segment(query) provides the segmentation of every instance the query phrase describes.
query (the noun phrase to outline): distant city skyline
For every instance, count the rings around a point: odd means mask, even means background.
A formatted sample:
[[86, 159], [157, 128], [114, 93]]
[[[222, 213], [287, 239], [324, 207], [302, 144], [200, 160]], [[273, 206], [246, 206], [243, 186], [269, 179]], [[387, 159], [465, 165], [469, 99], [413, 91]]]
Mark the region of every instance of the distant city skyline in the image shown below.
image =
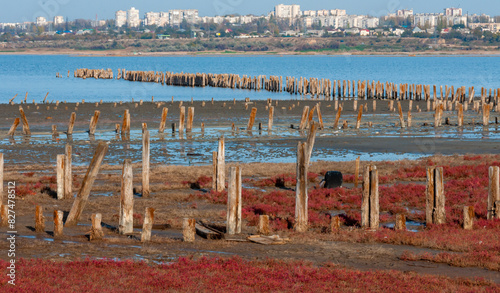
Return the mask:
[[266, 14], [272, 11], [275, 5], [282, 4], [297, 4], [301, 6], [301, 10], [338, 9], [346, 9], [348, 14], [369, 15], [378, 17], [394, 12], [399, 9], [413, 9], [415, 13], [441, 13], [448, 7], [459, 7], [463, 9], [463, 13], [476, 14], [484, 13], [493, 16], [500, 15], [500, 5], [497, 0], [469, 1], [443, 0], [424, 0], [420, 1], [412, 0], [386, 0], [382, 1], [362, 0], [353, 0], [348, 2], [319, 0], [312, 3], [304, 0], [290, 1], [277, 0], [270, 1], [256, 0], [252, 1], [234, 0], [213, 0], [209, 1], [193, 0], [182, 3], [171, 1], [148, 0], [144, 1], [130, 0], [110, 0], [106, 1], [89, 0], [85, 1], [67, 0], [26, 0], [8, 1], [4, 0], [0, 14], [0, 23], [23, 22], [34, 22], [37, 16], [44, 16], [49, 20], [56, 16], [60, 15], [71, 20], [80, 18], [85, 19], [95, 19], [96, 15], [100, 19], [114, 19], [116, 10], [127, 10], [131, 7], [138, 9], [140, 18], [147, 12], [153, 11], [157, 12], [175, 9], [199, 9], [199, 16], [211, 16], [231, 14], [238, 14], [242, 15], [251, 14], [259, 15]]

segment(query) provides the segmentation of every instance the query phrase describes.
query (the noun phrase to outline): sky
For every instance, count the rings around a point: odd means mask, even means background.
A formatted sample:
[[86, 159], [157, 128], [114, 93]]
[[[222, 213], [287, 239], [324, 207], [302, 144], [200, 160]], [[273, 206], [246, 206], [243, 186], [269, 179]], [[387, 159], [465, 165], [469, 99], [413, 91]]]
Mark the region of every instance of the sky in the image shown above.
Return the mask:
[[199, 16], [211, 16], [237, 13], [242, 15], [249, 14], [262, 15], [272, 11], [277, 4], [296, 4], [301, 5], [301, 10], [336, 9], [345, 9], [348, 14], [367, 14], [375, 16], [380, 16], [394, 12], [398, 9], [413, 9], [416, 14], [425, 12], [434, 13], [442, 12], [445, 7], [458, 7], [463, 8], [464, 13], [475, 14], [485, 13], [493, 16], [500, 15], [500, 0], [477, 0], [473, 1], [449, 0], [354, 0], [347, 1], [327, 0], [306, 1], [302, 0], [289, 1], [283, 0], [194, 0], [188, 1], [154, 0], [29, 0], [0, 0], [0, 22], [15, 22], [34, 21], [37, 16], [43, 16], [51, 20], [56, 15], [61, 15], [72, 20], [79, 18], [88, 19], [95, 19], [96, 15], [101, 19], [113, 19], [116, 10], [127, 10], [132, 6], [138, 8], [142, 19], [145, 13], [151, 11], [167, 11], [171, 9], [199, 9]]

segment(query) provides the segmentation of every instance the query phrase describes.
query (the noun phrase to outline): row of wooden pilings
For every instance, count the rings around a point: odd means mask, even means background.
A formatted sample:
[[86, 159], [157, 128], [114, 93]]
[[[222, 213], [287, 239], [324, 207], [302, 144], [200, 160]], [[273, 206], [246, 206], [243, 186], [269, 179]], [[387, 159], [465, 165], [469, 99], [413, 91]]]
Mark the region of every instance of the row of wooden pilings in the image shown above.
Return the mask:
[[84, 68], [82, 69], [78, 69], [74, 71], [74, 77], [86, 79], [86, 78], [105, 79], [113, 79], [113, 73], [112, 69], [88, 69]]

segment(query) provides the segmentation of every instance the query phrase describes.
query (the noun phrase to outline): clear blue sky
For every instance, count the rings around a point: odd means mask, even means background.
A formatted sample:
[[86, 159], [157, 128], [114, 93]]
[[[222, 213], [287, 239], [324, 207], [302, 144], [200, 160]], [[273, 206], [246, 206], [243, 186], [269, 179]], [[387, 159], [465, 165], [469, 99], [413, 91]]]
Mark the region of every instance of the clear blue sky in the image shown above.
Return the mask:
[[261, 15], [273, 10], [275, 4], [300, 4], [302, 10], [333, 9], [346, 9], [348, 14], [370, 14], [376, 16], [381, 16], [398, 9], [413, 8], [415, 13], [424, 12], [442, 12], [445, 7], [462, 7], [465, 13], [485, 13], [493, 16], [500, 15], [500, 0], [478, 0], [474, 1], [448, 0], [356, 0], [344, 1], [328, 0], [310, 1], [300, 0], [292, 1], [280, 0], [276, 1], [270, 0], [197, 0], [185, 1], [157, 0], [32, 0], [1, 0], [0, 9], [0, 22], [12, 22], [33, 21], [38, 16], [45, 16], [51, 18], [55, 15], [61, 15], [72, 20], [77, 18], [92, 19], [98, 14], [99, 19], [109, 19], [114, 18], [114, 12], [118, 10], [126, 10], [133, 6], [140, 10], [141, 19], [146, 11], [167, 11], [171, 9], [198, 9], [201, 16], [209, 16], [229, 14], [233, 13]]

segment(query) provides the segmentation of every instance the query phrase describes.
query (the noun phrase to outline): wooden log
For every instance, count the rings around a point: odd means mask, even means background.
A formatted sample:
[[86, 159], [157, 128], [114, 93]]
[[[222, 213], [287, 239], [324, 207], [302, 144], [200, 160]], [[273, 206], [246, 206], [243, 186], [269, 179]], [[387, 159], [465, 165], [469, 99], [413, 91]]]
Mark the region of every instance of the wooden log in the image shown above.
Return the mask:
[[122, 234], [133, 233], [133, 206], [134, 202], [133, 195], [133, 178], [132, 163], [130, 159], [125, 159], [123, 165], [121, 183], [120, 211], [119, 218], [119, 233]]
[[223, 238], [223, 234], [213, 231], [203, 226], [196, 223], [195, 225], [196, 233], [197, 234], [204, 238], [209, 239], [221, 239]]
[[108, 148], [108, 143], [104, 142], [99, 142], [98, 146], [83, 180], [81, 187], [75, 199], [65, 224], [67, 227], [74, 226], [78, 223], [80, 216], [88, 200], [92, 186], [99, 171], [100, 166], [102, 162]]
[[247, 126], [247, 131], [251, 131], [253, 127], [254, 124], [257, 111], [257, 108], [253, 107], [251, 111], [249, 120]]
[[100, 115], [100, 111], [96, 110], [92, 119], [91, 120], [89, 127], [89, 135], [94, 135], [96, 130], [97, 123]]
[[445, 198], [444, 194], [443, 173], [443, 167], [428, 167], [427, 170], [426, 202], [426, 224], [441, 224], [445, 223], [446, 216], [445, 211]]
[[341, 221], [339, 216], [334, 216], [331, 218], [330, 225], [330, 231], [331, 233], [335, 233], [339, 231], [340, 231]]
[[102, 219], [102, 214], [98, 213], [97, 214], [93, 214], [91, 215], [91, 219], [92, 225], [89, 238], [90, 241], [96, 240], [100, 240], [104, 237], [104, 233], [102, 229], [101, 223]]
[[63, 211], [59, 211], [55, 210], [53, 214], [54, 225], [54, 229], [53, 234], [54, 234], [54, 238], [58, 238], [62, 236], [63, 236], [63, 215], [64, 215]]
[[336, 130], [338, 129], [338, 125], [339, 121], [341, 115], [342, 107], [340, 106], [337, 111], [334, 124], [333, 129]]
[[359, 175], [360, 161], [360, 157], [358, 156], [355, 161], [355, 168], [354, 181], [354, 185], [356, 189], [358, 186]]
[[360, 107], [357, 118], [356, 127], [356, 129], [359, 129], [360, 127], [363, 110], [363, 107]]
[[465, 206], [463, 210], [463, 229], [466, 230], [472, 230], [473, 228], [474, 216], [475, 218], [474, 207], [472, 206]]
[[303, 110], [303, 111], [300, 124], [299, 126], [299, 130], [304, 130], [306, 128], [308, 119], [309, 110], [309, 106], [305, 106]]
[[15, 131], [20, 122], [20, 118], [15, 118], [15, 119], [8, 133], [8, 137], [9, 136], [13, 137], [15, 133]]
[[69, 123], [67, 133], [68, 136], [73, 134], [74, 122], [75, 124], [76, 117], [76, 113], [74, 112], [72, 112]]
[[45, 230], [45, 218], [43, 214], [43, 210], [42, 206], [37, 205], [36, 207], [35, 216], [35, 231], [38, 233], [44, 232]]
[[148, 130], [145, 130], [143, 134], [142, 141], [142, 196], [144, 197], [148, 197], [150, 193], [150, 189], [149, 185], [150, 179], [150, 134]]
[[64, 173], [65, 165], [65, 155], [57, 155], [57, 163], [56, 167], [57, 181], [57, 199], [60, 200], [65, 198], [65, 189], [64, 185], [65, 181], [65, 171]]
[[295, 231], [300, 232], [306, 232], [308, 228], [308, 209], [307, 180], [307, 175], [308, 165], [306, 164], [307, 152], [307, 143], [299, 142], [297, 149], [297, 155], [296, 176], [297, 180], [296, 187], [296, 193], [295, 216]]
[[194, 242], [197, 230], [196, 232], [196, 223], [195, 219], [188, 218], [184, 218], [183, 221], [183, 241], [186, 242]]
[[500, 168], [497, 166], [489, 166], [489, 178], [487, 206], [487, 219], [489, 220], [497, 218], [498, 219], [500, 218], [500, 214], [496, 210], [495, 203], [500, 200], [500, 181], [499, 183], [500, 178], [499, 173], [500, 175]]
[[363, 185], [362, 208], [361, 206], [362, 214], [362, 221], [361, 226], [365, 228], [378, 229], [379, 225], [379, 204], [378, 181], [378, 171], [376, 167], [377, 166], [369, 165], [365, 167], [363, 179]]
[[217, 163], [217, 189], [215, 189], [219, 192], [223, 191], [225, 188], [225, 147], [224, 138], [223, 136], [219, 138], [218, 142]]
[[153, 208], [146, 207], [143, 225], [141, 233], [141, 242], [149, 242], [151, 239], [151, 232], [153, 227], [154, 219], [154, 213], [155, 209]]
[[241, 232], [241, 206], [242, 202], [241, 195], [241, 172], [240, 167], [231, 167], [230, 171], [228, 191], [227, 212], [227, 232], [229, 235], [240, 234]]
[[395, 219], [395, 227], [394, 225], [395, 230], [401, 230], [406, 231], [406, 216], [402, 214], [396, 214]]
[[269, 131], [272, 130], [273, 125], [274, 113], [274, 106], [270, 106], [269, 108], [269, 112], [268, 129]]
[[179, 125], [178, 129], [179, 133], [181, 133], [183, 132], [185, 127], [184, 128], [185, 120], [185, 107], [183, 106], [181, 107], [180, 108]]
[[400, 122], [401, 128], [405, 128], [404, 116], [403, 115], [401, 105], [399, 101], [398, 102], [398, 109]]
[[20, 105], [19, 109], [21, 117], [21, 118], [23, 125], [23, 133], [26, 135], [31, 135], [31, 131], [30, 130], [28, 121], [24, 112], [23, 108]]
[[122, 136], [126, 136], [130, 134], [130, 122], [131, 124], [130, 118], [130, 114], [129, 109], [127, 109], [124, 111], [123, 118], [121, 134]]
[[168, 108], [166, 107], [165, 106], [162, 110], [162, 113], [161, 120], [158, 132], [160, 133], [164, 133], [166, 122], [166, 120], [168, 112]]
[[188, 107], [188, 115], [186, 129], [187, 132], [191, 132], [192, 130], [193, 121], [194, 117], [194, 107]]
[[268, 235], [270, 234], [269, 217], [268, 215], [260, 215], [259, 218], [258, 233], [262, 235]]

